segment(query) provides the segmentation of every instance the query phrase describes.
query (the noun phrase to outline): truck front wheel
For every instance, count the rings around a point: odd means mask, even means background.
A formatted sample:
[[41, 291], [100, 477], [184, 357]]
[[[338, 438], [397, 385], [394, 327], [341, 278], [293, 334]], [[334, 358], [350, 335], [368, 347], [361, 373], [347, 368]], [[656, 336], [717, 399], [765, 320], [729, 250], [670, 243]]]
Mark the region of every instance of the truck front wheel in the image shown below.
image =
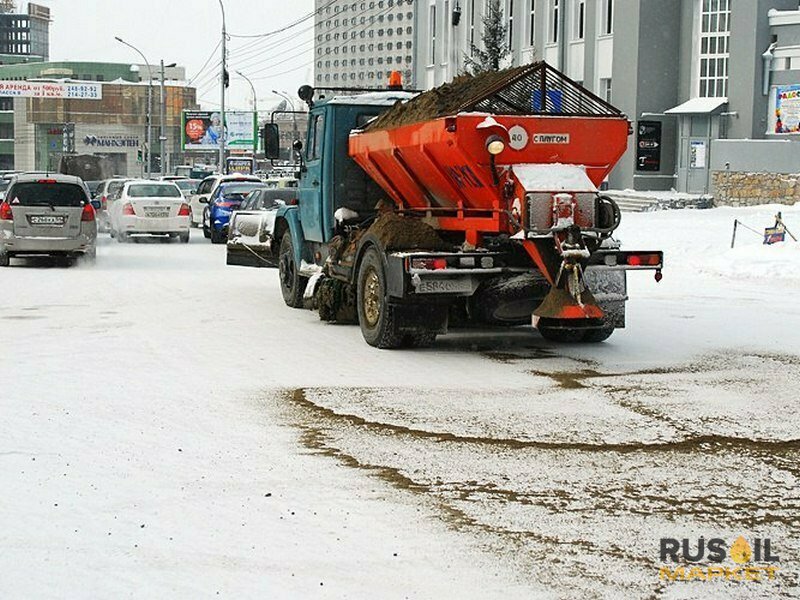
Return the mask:
[[283, 236], [281, 240], [279, 254], [279, 276], [282, 295], [286, 305], [295, 308], [299, 308], [303, 306], [303, 296], [308, 279], [299, 274], [299, 266], [296, 262], [292, 239], [289, 230]]
[[361, 262], [358, 273], [357, 292], [358, 321], [365, 341], [372, 346], [385, 349], [400, 348], [405, 338], [399, 331], [394, 308], [388, 303], [386, 277], [381, 257], [377, 249], [373, 247], [367, 250]]

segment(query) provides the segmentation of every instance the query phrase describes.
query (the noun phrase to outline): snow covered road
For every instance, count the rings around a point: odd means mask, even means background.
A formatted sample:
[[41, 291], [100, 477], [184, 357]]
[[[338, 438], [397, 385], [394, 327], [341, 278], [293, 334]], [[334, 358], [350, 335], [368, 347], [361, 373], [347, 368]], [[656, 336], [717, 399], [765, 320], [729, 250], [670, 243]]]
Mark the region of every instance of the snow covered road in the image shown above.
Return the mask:
[[[663, 248], [668, 255], [664, 281], [655, 285], [651, 273], [631, 274], [628, 326], [602, 345], [554, 346], [529, 330], [457, 333], [440, 338], [432, 350], [378, 351], [365, 345], [357, 327], [321, 324], [313, 313], [283, 307], [275, 271], [224, 267], [224, 250], [196, 237], [191, 244], [102, 244], [96, 268], [63, 268], [39, 261], [20, 261], [0, 272], [0, 338], [2, 342], [0, 473], [0, 598], [151, 597], [399, 598], [656, 597], [797, 597], [800, 544], [800, 420], [796, 408], [800, 374], [800, 323], [795, 300], [800, 287], [798, 246], [762, 247], [752, 233], [729, 250], [732, 218], [763, 225], [773, 208], [626, 214], [620, 236], [627, 248]], [[770, 538], [780, 559], [778, 579], [764, 582], [666, 582], [659, 579], [659, 538]], [[783, 209], [787, 223], [800, 223], [800, 209]]]

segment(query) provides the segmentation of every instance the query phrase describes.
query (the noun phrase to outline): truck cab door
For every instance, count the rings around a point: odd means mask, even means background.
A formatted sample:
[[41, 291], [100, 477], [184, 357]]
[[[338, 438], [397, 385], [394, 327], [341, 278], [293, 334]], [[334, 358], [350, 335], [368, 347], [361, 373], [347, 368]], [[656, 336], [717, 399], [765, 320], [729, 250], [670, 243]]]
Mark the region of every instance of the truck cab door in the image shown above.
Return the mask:
[[299, 203], [300, 217], [304, 236], [307, 241], [324, 242], [323, 221], [323, 194], [324, 144], [326, 125], [325, 110], [312, 111], [310, 119], [306, 145], [303, 151], [305, 155], [305, 170], [299, 182]]

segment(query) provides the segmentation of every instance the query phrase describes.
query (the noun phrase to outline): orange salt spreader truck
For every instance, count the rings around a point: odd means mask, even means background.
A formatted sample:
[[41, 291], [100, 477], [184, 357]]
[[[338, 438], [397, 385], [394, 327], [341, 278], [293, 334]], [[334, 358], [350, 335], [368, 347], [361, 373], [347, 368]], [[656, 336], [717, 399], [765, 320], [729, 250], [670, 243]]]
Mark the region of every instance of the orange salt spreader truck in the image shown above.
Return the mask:
[[[293, 144], [299, 159], [298, 199], [278, 209], [272, 239], [285, 303], [296, 308], [313, 302], [324, 321], [358, 322], [367, 343], [382, 348], [429, 345], [450, 326], [474, 322], [501, 325], [535, 325], [545, 339], [563, 342], [600, 342], [625, 325], [626, 271], [654, 269], [659, 282], [664, 259], [661, 251], [623, 251], [612, 235], [622, 219], [617, 204], [597, 190], [626, 149], [631, 126], [625, 115], [544, 62], [460, 79], [425, 93], [402, 92], [397, 81], [383, 92], [301, 88], [299, 95], [310, 107], [307, 139]], [[263, 133], [268, 157], [278, 156], [278, 126], [268, 124]]]

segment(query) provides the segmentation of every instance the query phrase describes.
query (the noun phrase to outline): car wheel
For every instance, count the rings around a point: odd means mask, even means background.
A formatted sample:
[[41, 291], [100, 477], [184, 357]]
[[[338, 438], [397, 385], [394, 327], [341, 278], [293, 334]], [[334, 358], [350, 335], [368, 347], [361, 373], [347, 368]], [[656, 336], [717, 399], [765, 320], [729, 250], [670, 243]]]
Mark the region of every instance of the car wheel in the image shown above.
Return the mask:
[[287, 231], [284, 235], [281, 241], [279, 255], [279, 276], [282, 295], [287, 306], [298, 308], [303, 307], [303, 296], [308, 279], [300, 275], [299, 271], [299, 267], [296, 263], [292, 239], [291, 234]]
[[179, 238], [180, 242], [184, 244], [188, 244], [190, 240], [190, 232], [188, 229], [186, 232], [182, 233], [179, 234]]
[[0, 267], [8, 267], [10, 264], [10, 257], [8, 253], [4, 252], [0, 252]]
[[120, 243], [127, 243], [129, 239], [129, 237], [126, 233], [118, 232], [117, 232], [116, 236], [115, 236], [119, 244]]
[[226, 242], [226, 236], [222, 232], [218, 232], [215, 228], [211, 227], [210, 230], [210, 238], [212, 244], [221, 244]]
[[210, 239], [212, 235], [210, 224], [210, 219], [206, 211], [204, 211], [202, 221], [202, 227], [204, 236], [206, 239]]
[[94, 247], [84, 253], [80, 258], [81, 262], [88, 264], [95, 264], [97, 257], [97, 252], [96, 247]]

